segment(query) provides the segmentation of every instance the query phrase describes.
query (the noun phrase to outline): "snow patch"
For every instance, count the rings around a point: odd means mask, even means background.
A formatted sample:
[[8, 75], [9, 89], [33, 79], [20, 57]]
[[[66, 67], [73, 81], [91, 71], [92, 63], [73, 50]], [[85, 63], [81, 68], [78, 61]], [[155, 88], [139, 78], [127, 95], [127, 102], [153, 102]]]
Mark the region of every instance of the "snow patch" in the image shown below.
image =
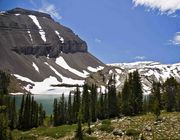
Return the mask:
[[31, 79], [21, 76], [17, 74], [14, 74], [15, 77], [20, 80], [23, 81], [30, 83], [34, 83]]
[[27, 31], [30, 38], [31, 42], [33, 42], [32, 36], [30, 30]]
[[119, 74], [121, 74], [123, 72], [119, 69], [115, 69], [115, 71]]
[[46, 62], [44, 63], [49, 66], [55, 73], [57, 75], [62, 79], [62, 83], [70, 84], [75, 85], [73, 84], [83, 85], [84, 84], [84, 80], [73, 80], [75, 79], [65, 77], [62, 75], [54, 68]]
[[25, 93], [18, 92], [16, 93], [9, 93], [12, 95], [23, 95]]
[[39, 30], [39, 34], [40, 34], [43, 41], [46, 42], [46, 40], [45, 33], [40, 25], [38, 19], [37, 21], [37, 17], [33, 15], [29, 15], [29, 16], [33, 21], [35, 23]]
[[18, 13], [16, 14], [14, 15], [17, 16], [22, 15]]
[[33, 66], [35, 70], [39, 72], [39, 69], [37, 65], [33, 62], [32, 66]]
[[146, 86], [148, 85], [142, 84], [144, 95], [149, 95], [151, 91], [150, 87]]
[[106, 93], [106, 87], [101, 85], [98, 89], [97, 87], [97, 92], [100, 93], [104, 93], [102, 94]]
[[[22, 81], [25, 81], [30, 83], [34, 85], [32, 89], [32, 85], [28, 84], [25, 88], [25, 89], [33, 94], [60, 94], [65, 93], [63, 94], [68, 95], [70, 91], [77, 89], [74, 87], [53, 87], [50, 85], [56, 85], [61, 83], [56, 78], [52, 76], [51, 76], [47, 78], [41, 82], [35, 82], [31, 80], [28, 78], [21, 76], [17, 74], [14, 74], [14, 76], [18, 79]], [[10, 94], [15, 95], [21, 94], [23, 93], [12, 93]]]
[[96, 68], [94, 68], [90, 66], [88, 66], [87, 69], [92, 72], [96, 72], [103, 69], [105, 68], [103, 66], [99, 66]]
[[87, 71], [83, 70], [83, 73], [79, 71], [78, 71], [75, 69], [70, 67], [66, 62], [62, 56], [58, 57], [56, 60], [56, 64], [57, 64], [63, 68], [68, 70], [73, 73], [81, 77], [86, 78], [89, 73]]
[[60, 37], [60, 34], [56, 29], [55, 32], [59, 38], [62, 43], [64, 43], [64, 39], [61, 35]]

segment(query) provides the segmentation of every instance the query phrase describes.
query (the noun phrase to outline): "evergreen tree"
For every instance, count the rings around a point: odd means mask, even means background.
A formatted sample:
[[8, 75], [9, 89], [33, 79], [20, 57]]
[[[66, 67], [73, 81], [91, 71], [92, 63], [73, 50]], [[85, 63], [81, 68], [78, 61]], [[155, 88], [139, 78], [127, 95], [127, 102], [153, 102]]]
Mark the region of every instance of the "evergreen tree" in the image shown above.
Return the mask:
[[130, 104], [130, 97], [131, 99], [130, 93], [130, 89], [128, 81], [126, 80], [124, 84], [124, 86], [122, 90], [122, 113], [125, 115], [131, 115], [132, 114], [132, 110]]
[[83, 136], [82, 127], [81, 122], [82, 124], [82, 115], [81, 108], [78, 113], [78, 129], [77, 127], [75, 138], [79, 140], [83, 140]]
[[153, 82], [151, 92], [151, 97], [150, 95], [151, 101], [151, 105], [152, 109], [151, 109], [154, 113], [155, 114], [157, 119], [158, 119], [159, 115], [160, 117], [161, 103], [161, 98], [160, 87], [161, 87], [160, 83]]
[[10, 75], [5, 72], [4, 72], [0, 70], [0, 94], [8, 94], [8, 88], [10, 81]]
[[43, 107], [41, 103], [39, 106], [39, 111], [38, 109], [39, 113], [39, 117], [38, 121], [39, 119], [39, 124], [40, 126], [43, 125], [43, 121], [45, 118], [45, 110], [44, 112]]
[[11, 140], [11, 136], [8, 126], [8, 122], [7, 111], [7, 107], [5, 106], [0, 106], [0, 140]]
[[85, 83], [83, 87], [82, 102], [82, 109], [83, 119], [86, 123], [89, 119], [90, 117], [90, 94], [88, 90], [88, 85], [86, 84]]
[[73, 108], [73, 121], [74, 123], [77, 122], [78, 113], [80, 108], [81, 102], [80, 93], [78, 85], [76, 88], [76, 92], [75, 90], [74, 95]]
[[92, 118], [92, 121], [95, 122], [97, 118], [97, 109], [96, 111], [97, 107], [97, 86], [96, 85], [92, 85], [91, 88], [91, 92], [90, 96], [91, 96], [90, 100], [90, 104], [91, 104], [89, 108], [91, 109], [90, 114], [91, 117], [89, 118]]
[[134, 71], [133, 74], [133, 83], [132, 88], [133, 88], [132, 90], [134, 91], [132, 91], [134, 99], [134, 100], [133, 109], [134, 107], [133, 112], [134, 114], [138, 114], [142, 112], [143, 100], [143, 94], [141, 82], [141, 79], [139, 75], [138, 71]]
[[[40, 107], [36, 101], [35, 101], [33, 96], [32, 98], [30, 94], [27, 95], [23, 95], [22, 101], [21, 103], [21, 107], [19, 113], [19, 117], [18, 128], [23, 130], [27, 130], [32, 128], [33, 127], [37, 127], [41, 124], [38, 122], [41, 122], [42, 124], [44, 117], [45, 119], [45, 112], [42, 107], [42, 106]], [[39, 109], [39, 108], [41, 108], [40, 112]]]
[[25, 95], [22, 96], [21, 106], [19, 111], [19, 115], [18, 126], [19, 129], [22, 129], [22, 127], [24, 124], [24, 104], [25, 100], [24, 102], [25, 98]]
[[177, 111], [180, 111], [180, 84], [178, 84], [177, 90], [176, 101], [177, 107]]
[[53, 113], [54, 117], [54, 126], [57, 126], [58, 124], [58, 114], [59, 116], [58, 111], [57, 99], [54, 99]]
[[67, 116], [68, 120], [68, 123], [71, 124], [72, 124], [72, 110], [73, 112], [72, 107], [72, 96], [70, 91], [69, 95], [68, 104], [68, 116], [67, 114], [68, 118]]
[[14, 95], [13, 100], [11, 97], [10, 104], [8, 107], [8, 110], [10, 110], [9, 115], [9, 125], [11, 129], [15, 129], [17, 124], [17, 118], [16, 105], [15, 97]]
[[177, 81], [172, 77], [168, 79], [167, 79], [163, 86], [164, 86], [164, 98], [163, 96], [164, 100], [165, 108], [168, 112], [172, 112], [172, 111], [176, 110], [177, 105], [176, 104], [176, 99], [177, 85]]

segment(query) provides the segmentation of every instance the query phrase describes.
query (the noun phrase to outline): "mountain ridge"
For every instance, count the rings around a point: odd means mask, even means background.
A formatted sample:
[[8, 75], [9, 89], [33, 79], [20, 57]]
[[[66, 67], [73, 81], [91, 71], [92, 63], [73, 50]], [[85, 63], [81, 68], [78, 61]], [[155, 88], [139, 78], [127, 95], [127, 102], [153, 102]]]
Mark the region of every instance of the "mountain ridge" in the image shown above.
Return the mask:
[[[88, 82], [91, 83], [95, 82], [96, 83], [101, 87], [104, 89], [108, 82], [111, 76], [111, 75], [115, 74], [116, 86], [118, 91], [121, 91], [125, 81], [128, 77], [128, 73], [138, 70], [139, 73], [141, 77], [142, 85], [144, 94], [150, 94], [152, 83], [154, 81], [158, 82], [163, 83], [165, 82], [167, 78], [174, 77], [179, 83], [180, 81], [180, 63], [170, 64], [161, 64], [160, 62], [150, 61], [139, 61], [141, 62], [124, 63], [120, 63], [106, 64], [109, 66], [105, 68], [100, 72], [95, 74], [92, 74], [91, 78], [87, 79]], [[100, 79], [99, 81], [95, 79]]]
[[[0, 13], [0, 70], [7, 71], [17, 78], [20, 82], [24, 83], [24, 87], [26, 90], [36, 94], [45, 93], [49, 93], [49, 91], [57, 91], [50, 86], [52, 84], [82, 84], [85, 78], [91, 73], [92, 73], [92, 69], [87, 69], [90, 67], [97, 70], [105, 66], [106, 65], [88, 52], [88, 48], [86, 42], [84, 41], [70, 29], [61, 24], [54, 21], [51, 16], [45, 13], [20, 8], [17, 8]], [[41, 88], [45, 88], [42, 92]], [[60, 93], [60, 90], [56, 92]]]

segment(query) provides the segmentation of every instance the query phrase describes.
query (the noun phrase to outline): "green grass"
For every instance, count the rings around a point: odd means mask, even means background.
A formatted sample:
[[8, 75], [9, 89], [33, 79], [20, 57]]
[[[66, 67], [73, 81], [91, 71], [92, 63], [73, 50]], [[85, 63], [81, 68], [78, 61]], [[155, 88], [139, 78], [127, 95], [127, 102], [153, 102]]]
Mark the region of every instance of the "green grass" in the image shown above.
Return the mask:
[[57, 139], [60, 138], [64, 137], [68, 135], [73, 135], [73, 134], [77, 127], [77, 125], [61, 125], [63, 126], [53, 127], [40, 127], [32, 129], [28, 131], [22, 131], [16, 130], [12, 131], [12, 135], [15, 140], [20, 140], [25, 137], [31, 137], [35, 138], [40, 137], [49, 137]]
[[[173, 112], [169, 113], [163, 112], [162, 113], [160, 117], [162, 121], [162, 122], [155, 123], [156, 119], [156, 118], [153, 114], [149, 113], [150, 114], [122, 118], [112, 121], [108, 119], [100, 121], [96, 126], [92, 128], [92, 131], [99, 131], [100, 135], [102, 133], [111, 133], [113, 130], [115, 128], [125, 132], [126, 136], [128, 136], [136, 138], [141, 134], [145, 139], [176, 139], [180, 139], [180, 112]], [[49, 118], [50, 117], [46, 118], [44, 127], [42, 127], [34, 128], [28, 131], [25, 131], [13, 130], [12, 133], [14, 140], [37, 140], [45, 138], [45, 137], [57, 139], [65, 137], [72, 137], [77, 127], [77, 125], [64, 125], [56, 127], [52, 127], [48, 126]], [[85, 140], [95, 140], [98, 138], [92, 137], [84, 137]], [[87, 128], [87, 124], [82, 124], [84, 128], [85, 128], [84, 133]], [[148, 131], [146, 130], [147, 126], [148, 127], [152, 128]], [[93, 135], [91, 136], [95, 136], [97, 135]]]

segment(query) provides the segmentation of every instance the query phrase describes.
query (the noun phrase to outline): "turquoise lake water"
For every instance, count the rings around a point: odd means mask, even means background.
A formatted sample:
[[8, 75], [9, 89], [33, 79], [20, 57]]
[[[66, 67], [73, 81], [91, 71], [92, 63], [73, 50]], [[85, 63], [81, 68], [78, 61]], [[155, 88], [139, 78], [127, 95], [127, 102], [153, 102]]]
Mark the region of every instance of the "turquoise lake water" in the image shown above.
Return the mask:
[[[53, 112], [53, 103], [55, 98], [59, 99], [62, 95], [61, 94], [57, 95], [58, 94], [52, 95], [48, 95], [45, 94], [41, 95], [33, 95], [35, 100], [39, 103], [42, 103], [43, 107], [43, 108], [46, 112], [47, 115], [51, 115]], [[17, 95], [15, 96], [16, 100], [16, 105], [17, 109], [19, 109], [21, 104], [22, 96], [23, 95]], [[66, 95], [65, 98], [66, 99], [67, 99]]]

